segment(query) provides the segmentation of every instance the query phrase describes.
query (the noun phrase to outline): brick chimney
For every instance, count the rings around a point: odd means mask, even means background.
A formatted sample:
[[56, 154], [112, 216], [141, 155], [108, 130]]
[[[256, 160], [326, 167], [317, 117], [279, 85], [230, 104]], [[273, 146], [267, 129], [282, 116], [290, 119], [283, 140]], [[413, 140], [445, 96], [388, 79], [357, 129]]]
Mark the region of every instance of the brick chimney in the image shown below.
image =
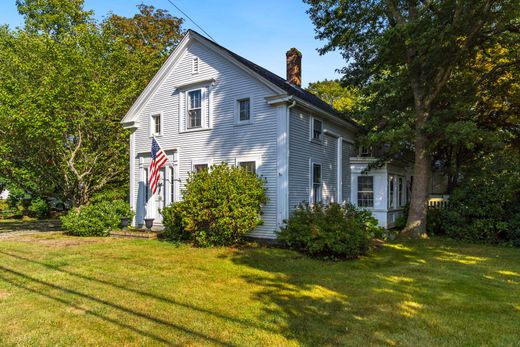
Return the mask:
[[301, 63], [302, 55], [300, 51], [295, 48], [291, 48], [286, 54], [287, 76], [286, 78], [288, 82], [301, 88]]

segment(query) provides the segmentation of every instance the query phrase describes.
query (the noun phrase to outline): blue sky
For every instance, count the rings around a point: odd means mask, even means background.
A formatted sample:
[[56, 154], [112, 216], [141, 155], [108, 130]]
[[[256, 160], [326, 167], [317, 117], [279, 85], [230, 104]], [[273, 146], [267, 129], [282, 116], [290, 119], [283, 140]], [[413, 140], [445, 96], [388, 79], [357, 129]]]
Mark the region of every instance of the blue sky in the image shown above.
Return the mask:
[[[248, 0], [171, 0], [207, 31], [218, 43], [281, 76], [285, 78], [285, 52], [292, 47], [298, 48], [303, 53], [302, 70], [302, 80], [304, 86], [314, 81], [341, 77], [334, 71], [344, 66], [344, 61], [337, 51], [320, 56], [316, 50], [324, 44], [314, 38], [314, 28], [306, 12], [308, 6], [300, 0], [264, 0], [260, 1]], [[136, 5], [144, 1], [136, 0], [85, 0], [85, 8], [94, 10], [97, 18], [101, 19], [111, 11], [122, 16], [131, 16], [137, 11]], [[0, 24], [8, 24], [12, 27], [20, 26], [23, 22], [16, 9], [15, 0], [0, 0]], [[175, 16], [183, 16], [166, 0], [149, 0], [143, 2], [167, 10]], [[200, 31], [187, 19], [184, 27]]]

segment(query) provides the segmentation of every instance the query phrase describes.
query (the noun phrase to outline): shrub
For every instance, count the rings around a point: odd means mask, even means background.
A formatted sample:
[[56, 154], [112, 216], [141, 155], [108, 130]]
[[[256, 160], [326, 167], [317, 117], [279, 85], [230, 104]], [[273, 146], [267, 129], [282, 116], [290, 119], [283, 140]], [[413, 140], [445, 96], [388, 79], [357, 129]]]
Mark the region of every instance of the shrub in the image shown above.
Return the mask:
[[288, 220], [286, 226], [281, 228], [277, 238], [290, 248], [303, 252], [314, 257], [333, 259], [352, 259], [366, 254], [369, 249], [370, 236], [375, 235], [381, 235], [383, 231], [369, 211], [357, 209], [353, 204], [341, 205], [334, 203], [326, 206], [319, 204], [311, 205], [301, 203]]
[[31, 202], [28, 208], [31, 217], [40, 218], [48, 217], [50, 210], [48, 203], [44, 200], [40, 198], [36, 198], [31, 201]]
[[267, 200], [264, 185], [265, 181], [244, 169], [223, 164], [213, 166], [208, 170], [190, 174], [182, 193], [183, 201], [174, 204], [162, 210], [163, 222], [165, 229], [164, 236], [178, 240], [187, 240], [199, 246], [233, 245], [241, 242], [245, 234], [249, 232], [262, 223], [261, 214], [261, 207]]
[[115, 200], [113, 201], [104, 201], [94, 204], [83, 206], [74, 210], [70, 210], [66, 216], [61, 217], [63, 227], [69, 234], [79, 236], [106, 236], [113, 230], [119, 227], [121, 218], [126, 217], [133, 218], [133, 212], [129, 207], [128, 203], [122, 200]]
[[128, 193], [129, 191], [128, 186], [124, 185], [119, 186], [112, 186], [94, 194], [90, 200], [90, 204], [96, 204], [104, 201], [123, 200], [128, 201]]
[[518, 169], [520, 165], [520, 157], [512, 153], [504, 153], [482, 158], [477, 167], [469, 171], [451, 195], [449, 208], [444, 210], [430, 210], [428, 214], [429, 231], [438, 234], [443, 234], [453, 238], [473, 242], [494, 244], [499, 243], [508, 243], [520, 246], [520, 173]]

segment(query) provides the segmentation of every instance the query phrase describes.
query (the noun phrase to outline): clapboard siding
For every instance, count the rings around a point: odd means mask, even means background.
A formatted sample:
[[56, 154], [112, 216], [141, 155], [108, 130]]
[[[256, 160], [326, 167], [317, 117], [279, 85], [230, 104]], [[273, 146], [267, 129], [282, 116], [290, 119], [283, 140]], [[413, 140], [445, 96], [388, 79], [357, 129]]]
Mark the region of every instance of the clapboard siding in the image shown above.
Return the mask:
[[342, 196], [343, 194], [343, 200], [351, 202], [351, 171], [350, 158], [354, 152], [354, 146], [343, 140], [342, 147], [342, 167], [343, 185], [342, 190], [343, 188]]
[[[192, 160], [205, 161], [216, 164], [222, 161], [234, 163], [237, 157], [256, 157], [262, 161], [257, 171], [267, 179], [267, 192], [269, 201], [263, 210], [264, 224], [256, 229], [252, 236], [272, 238], [276, 225], [276, 108], [267, 104], [265, 97], [273, 95], [272, 91], [229, 61], [205, 46], [194, 40], [188, 47], [178, 63], [148, 101], [140, 113], [139, 126], [135, 134], [135, 156], [150, 151], [151, 139], [149, 135], [150, 115], [157, 113], [162, 113], [163, 135], [156, 137], [161, 146], [167, 151], [177, 148], [179, 161], [178, 171], [182, 186], [186, 181], [188, 174], [192, 169]], [[180, 91], [177, 87], [208, 79], [214, 79], [214, 85], [209, 86], [210, 94], [206, 112], [211, 119], [212, 129], [192, 132], [179, 132]], [[246, 96], [251, 96], [253, 124], [235, 125], [234, 116], [236, 99]], [[192, 74], [191, 67], [193, 57], [199, 57], [199, 74]], [[140, 174], [137, 168], [133, 174], [133, 179], [138, 183]], [[139, 185], [135, 184], [133, 199], [137, 199]]]
[[[299, 204], [309, 200], [311, 182], [310, 177], [310, 165], [311, 161], [322, 164], [323, 192], [323, 203], [337, 202], [338, 179], [337, 174], [337, 151], [338, 141], [336, 137], [326, 134], [321, 144], [310, 141], [310, 113], [300, 108], [293, 108], [290, 113], [289, 124], [289, 207], [291, 211]], [[343, 137], [342, 160], [343, 199], [347, 201], [350, 194], [350, 177], [349, 146], [353, 146], [348, 142], [353, 142], [354, 135], [345, 128], [328, 120], [317, 117], [323, 121], [323, 128]]]

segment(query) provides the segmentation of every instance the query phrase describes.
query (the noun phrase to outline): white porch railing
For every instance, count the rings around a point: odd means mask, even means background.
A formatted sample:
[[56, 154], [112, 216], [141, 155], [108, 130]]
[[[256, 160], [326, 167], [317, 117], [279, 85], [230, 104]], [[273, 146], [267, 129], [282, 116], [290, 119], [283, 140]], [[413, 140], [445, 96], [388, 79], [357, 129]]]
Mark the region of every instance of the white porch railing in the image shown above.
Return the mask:
[[449, 206], [449, 195], [431, 195], [428, 201], [428, 208], [448, 208]]

